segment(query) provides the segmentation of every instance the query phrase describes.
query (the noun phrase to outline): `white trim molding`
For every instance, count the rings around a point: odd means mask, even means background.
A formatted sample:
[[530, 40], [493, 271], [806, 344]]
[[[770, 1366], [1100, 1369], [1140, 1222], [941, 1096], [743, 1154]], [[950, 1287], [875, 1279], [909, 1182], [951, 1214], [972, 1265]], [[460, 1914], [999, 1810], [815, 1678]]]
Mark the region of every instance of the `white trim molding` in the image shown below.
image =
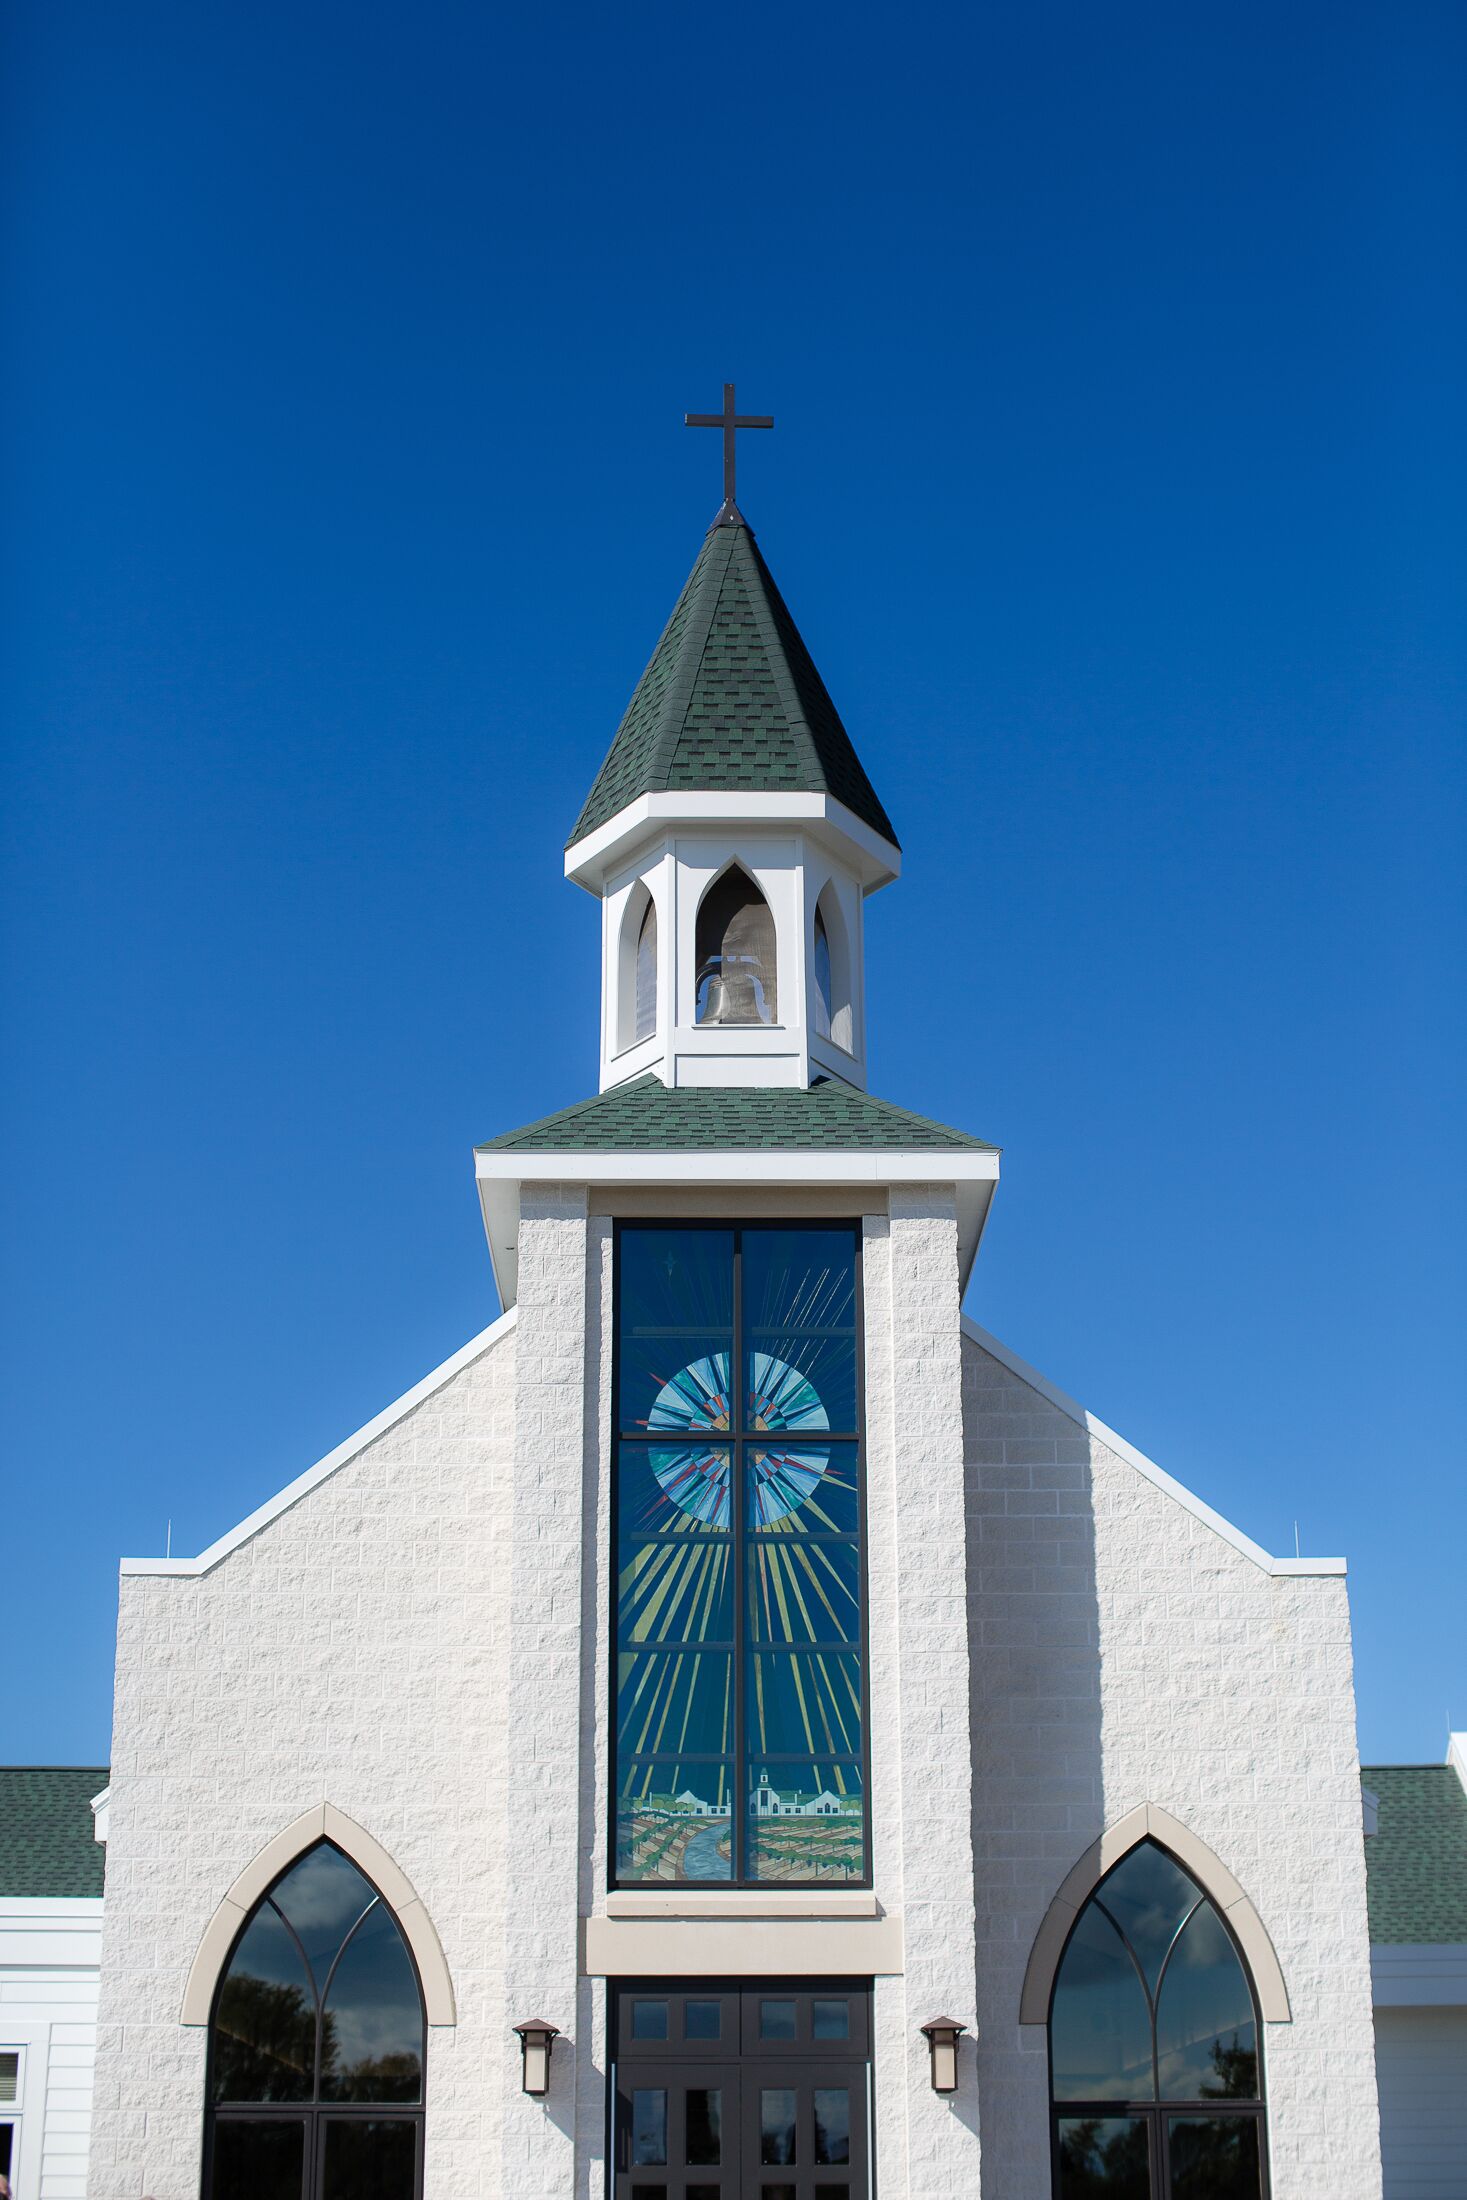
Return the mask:
[[1131, 1850], [1150, 1838], [1173, 1854], [1224, 1916], [1245, 1956], [1265, 2022], [1289, 2022], [1291, 2013], [1284, 1977], [1271, 1940], [1250, 1898], [1212, 1850], [1177, 1819], [1153, 1803], [1139, 1805], [1099, 1837], [1075, 1864], [1052, 1900], [1033, 1943], [1021, 1993], [1020, 2024], [1047, 2025], [1054, 1980], [1074, 1921], [1104, 1876]]
[[123, 1558], [120, 1563], [121, 1575], [196, 1578], [204, 1575], [358, 1455], [487, 1350], [516, 1325], [512, 1307], [408, 1391], [194, 1559]]
[[1348, 1569], [1344, 1557], [1278, 1558], [1269, 1553], [1134, 1446], [1075, 1401], [967, 1315], [962, 1316], [963, 1333], [1068, 1418], [1126, 1462], [1267, 1573], [1276, 1576], [1342, 1576]]
[[1372, 2000], [1375, 2008], [1414, 2007], [1467, 2008], [1467, 1944], [1445, 1943], [1371, 1945]]
[[366, 1830], [327, 1801], [307, 1811], [265, 1845], [234, 1881], [206, 1926], [187, 1977], [179, 2021], [186, 2026], [203, 2026], [209, 2023], [217, 1985], [247, 1916], [285, 1869], [320, 1841], [329, 1840], [356, 1864], [394, 1913], [416, 1961], [429, 2026], [454, 2026], [457, 2018], [452, 1981], [436, 1931], [413, 1887], [385, 1849]]

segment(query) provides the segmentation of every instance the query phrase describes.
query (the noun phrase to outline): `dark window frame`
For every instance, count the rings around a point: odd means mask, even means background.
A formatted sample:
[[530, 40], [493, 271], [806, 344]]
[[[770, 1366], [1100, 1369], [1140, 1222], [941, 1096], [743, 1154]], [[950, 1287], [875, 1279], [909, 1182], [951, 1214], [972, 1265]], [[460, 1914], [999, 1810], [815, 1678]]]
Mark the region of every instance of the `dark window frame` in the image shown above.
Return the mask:
[[[358, 1860], [325, 1836], [290, 1858], [244, 1915], [216, 1980], [210, 2006], [205, 2076], [205, 2126], [201, 2191], [205, 2200], [213, 2193], [215, 2144], [218, 2125], [225, 2122], [304, 2123], [301, 2200], [312, 2200], [324, 2184], [325, 2125], [334, 2120], [403, 2122], [415, 2125], [413, 2200], [422, 2200], [428, 2078], [426, 2001], [416, 1955], [393, 1906]], [[416, 2102], [355, 2102], [326, 2100], [321, 2097], [321, 2036], [329, 1983], [350, 1944], [375, 1905], [368, 1905], [342, 1941], [318, 1996], [313, 2097], [305, 2102], [214, 2102], [214, 2086], [219, 2004], [242, 1940], [287, 1876], [309, 1855], [321, 1847], [336, 1848], [372, 1890], [377, 1902], [392, 1918], [411, 1967], [422, 2017], [423, 2045], [420, 2096]], [[276, 1911], [299, 1950], [295, 1929], [276, 1907]], [[307, 1978], [314, 1977], [307, 1961]]]
[[[1171, 2200], [1172, 2191], [1167, 2128], [1170, 2118], [1191, 2116], [1254, 2122], [1259, 2128], [1260, 2200], [1270, 2200], [1271, 2186], [1268, 2140], [1268, 2105], [1262, 2016], [1254, 1979], [1244, 1951], [1222, 1907], [1181, 1858], [1153, 1835], [1146, 1842], [1167, 1857], [1197, 1890], [1198, 1898], [1176, 1931], [1158, 1976], [1155, 1996], [1142, 1980], [1150, 2017], [1154, 2095], [1150, 2100], [1055, 2098], [1052, 2018], [1065, 1958], [1076, 1932], [1090, 1909], [1103, 1894], [1110, 1872], [1097, 1882], [1074, 1917], [1055, 1968], [1046, 2020], [1046, 2051], [1049, 2094], [1051, 2185], [1055, 2200], [1061, 2200], [1060, 2123], [1091, 2118], [1101, 2121], [1144, 2120], [1149, 2126], [1149, 2171], [1151, 2200]], [[1253, 2009], [1259, 2090], [1253, 2099], [1163, 2097], [1160, 2090], [1156, 2018], [1165, 1971], [1186, 1923], [1203, 1900], [1210, 1904], [1236, 1954]], [[1136, 1961], [1123, 1927], [1111, 1917], [1128, 1955]], [[1118, 1871], [1135, 1851], [1129, 1849], [1111, 1870]]]
[[[715, 1891], [824, 1888], [870, 1889], [874, 1883], [870, 1765], [869, 1551], [866, 1429], [864, 1251], [862, 1217], [677, 1218], [631, 1217], [613, 1223], [610, 1537], [609, 1656], [610, 1772], [607, 1801], [607, 1890], [674, 1886]], [[622, 1245], [628, 1232], [729, 1232], [733, 1241], [730, 1397], [739, 1403], [739, 1428], [729, 1430], [733, 1622], [734, 1744], [731, 1756], [731, 1873], [725, 1878], [668, 1882], [618, 1877], [617, 1824], [621, 1761], [618, 1740], [619, 1611], [615, 1586], [620, 1525], [620, 1455], [624, 1444], [649, 1448], [660, 1440], [644, 1431], [624, 1432], [621, 1411]], [[769, 1437], [743, 1430], [748, 1398], [744, 1370], [742, 1243], [748, 1233], [791, 1232], [835, 1234], [849, 1240], [853, 1251], [855, 1429], [822, 1431], [819, 1440], [853, 1446], [858, 1495], [857, 1570], [860, 1600], [859, 1663], [861, 1698], [862, 1873], [842, 1880], [754, 1878], [738, 1868], [748, 1862], [748, 1789], [739, 1785], [753, 1756], [746, 1735], [746, 1663], [750, 1650], [746, 1604], [744, 1447], [768, 1445]], [[796, 1754], [762, 1754], [758, 1760], [771, 1768], [807, 1761]], [[797, 1646], [801, 1649], [831, 1647], [849, 1655], [851, 1644]]]

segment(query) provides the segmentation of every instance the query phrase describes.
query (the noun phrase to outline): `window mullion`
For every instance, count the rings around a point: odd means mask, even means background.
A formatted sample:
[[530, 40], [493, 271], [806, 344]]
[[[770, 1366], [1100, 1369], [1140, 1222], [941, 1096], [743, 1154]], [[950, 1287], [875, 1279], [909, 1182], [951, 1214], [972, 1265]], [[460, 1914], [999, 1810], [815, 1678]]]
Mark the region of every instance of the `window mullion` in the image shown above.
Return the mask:
[[747, 1791], [745, 1710], [746, 1557], [744, 1509], [744, 1421], [742, 1267], [742, 1231], [736, 1228], [733, 1235], [733, 1312], [729, 1405], [730, 1434], [732, 1438], [730, 1512], [734, 1565], [734, 1603], [732, 1636], [734, 1647], [734, 1731], [731, 1764], [730, 1820], [731, 1824], [730, 1862], [734, 1884], [741, 1884], [747, 1877]]

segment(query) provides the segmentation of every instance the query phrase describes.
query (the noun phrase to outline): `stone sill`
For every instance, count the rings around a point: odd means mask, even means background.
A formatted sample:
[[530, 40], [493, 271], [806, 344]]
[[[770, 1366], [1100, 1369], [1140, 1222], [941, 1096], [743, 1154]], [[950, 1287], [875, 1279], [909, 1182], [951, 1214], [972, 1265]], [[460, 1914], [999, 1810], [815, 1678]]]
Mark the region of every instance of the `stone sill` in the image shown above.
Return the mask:
[[613, 1891], [606, 1896], [605, 1914], [610, 1918], [681, 1919], [700, 1921], [715, 1919], [843, 1919], [880, 1916], [884, 1913], [875, 1893], [869, 1890], [822, 1890], [817, 1888], [791, 1891], [728, 1890]]

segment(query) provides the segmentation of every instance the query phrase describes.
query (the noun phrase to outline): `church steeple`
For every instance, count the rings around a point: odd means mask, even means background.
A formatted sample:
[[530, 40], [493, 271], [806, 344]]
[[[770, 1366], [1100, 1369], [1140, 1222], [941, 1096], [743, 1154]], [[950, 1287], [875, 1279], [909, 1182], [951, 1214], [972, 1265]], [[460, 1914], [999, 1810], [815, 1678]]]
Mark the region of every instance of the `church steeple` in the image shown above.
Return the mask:
[[892, 826], [745, 520], [726, 496], [594, 782], [567, 845], [566, 873], [603, 899], [602, 1088], [653, 1070], [669, 1085], [806, 1085], [822, 1074], [865, 1086], [862, 901], [900, 873], [900, 849]]

